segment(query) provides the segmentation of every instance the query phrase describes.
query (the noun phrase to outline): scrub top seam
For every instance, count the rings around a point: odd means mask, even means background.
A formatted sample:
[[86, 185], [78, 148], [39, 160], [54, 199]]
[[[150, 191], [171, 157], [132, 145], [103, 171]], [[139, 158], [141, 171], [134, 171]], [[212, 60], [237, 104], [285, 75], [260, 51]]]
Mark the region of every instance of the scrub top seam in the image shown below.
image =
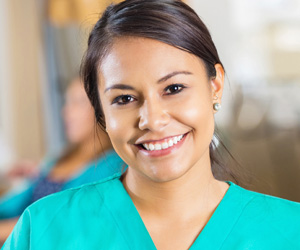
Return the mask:
[[128, 242], [126, 237], [124, 237], [124, 235], [120, 227], [119, 226], [118, 222], [113, 214], [110, 210], [108, 206], [107, 208], [107, 206], [103, 201], [103, 204], [108, 212], [109, 212], [109, 215], [110, 213], [114, 221], [116, 226], [117, 226], [118, 230], [121, 234], [126, 243], [128, 248], [130, 249], [129, 245], [130, 246], [129, 242]]
[[[65, 203], [61, 205], [59, 209], [55, 212], [55, 216], [54, 214], [51, 219], [47, 225], [44, 229], [42, 233], [40, 235], [39, 239], [36, 241], [38, 245], [39, 241], [43, 238], [42, 237], [48, 229], [49, 228], [51, 224], [54, 220], [56, 216], [59, 212], [60, 211], [61, 211], [63, 206], [65, 206], [68, 201], [65, 201]], [[30, 213], [30, 209], [28, 209], [29, 215]], [[30, 231], [32, 229], [31, 225], [30, 227]]]
[[223, 249], [221, 248], [223, 247], [225, 242], [231, 233], [232, 231], [235, 227], [235, 226], [238, 222], [244, 211], [248, 205], [255, 197], [252, 197], [244, 206], [240, 214], [233, 225], [232, 225], [231, 229], [228, 233], [226, 237], [223, 241], [222, 244], [219, 249]]
[[[120, 227], [119, 226], [118, 221], [110, 210], [108, 206], [106, 204], [104, 198], [102, 194], [98, 188], [98, 186], [96, 186], [96, 189], [98, 194], [101, 198], [102, 202], [102, 204], [108, 212], [112, 217], [114, 221], [116, 226], [117, 226], [118, 230], [121, 234], [123, 238], [126, 243], [128, 248], [130, 249], [130, 247], [128, 246], [130, 246], [129, 242], [128, 242], [126, 237], [124, 237], [124, 235]], [[114, 178], [113, 178], [108, 181], [112, 181], [116, 179]]]

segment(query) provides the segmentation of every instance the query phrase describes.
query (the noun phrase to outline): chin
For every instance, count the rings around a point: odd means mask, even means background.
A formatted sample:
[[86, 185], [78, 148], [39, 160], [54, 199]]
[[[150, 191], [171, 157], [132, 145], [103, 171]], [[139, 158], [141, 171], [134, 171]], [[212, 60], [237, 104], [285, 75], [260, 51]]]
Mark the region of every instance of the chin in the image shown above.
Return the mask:
[[185, 173], [189, 170], [184, 171], [181, 167], [181, 169], [177, 168], [167, 168], [167, 170], [164, 166], [164, 169], [160, 169], [156, 171], [153, 171], [153, 168], [150, 174], [149, 172], [146, 176], [152, 181], [158, 183], [165, 183], [176, 180], [185, 175]]

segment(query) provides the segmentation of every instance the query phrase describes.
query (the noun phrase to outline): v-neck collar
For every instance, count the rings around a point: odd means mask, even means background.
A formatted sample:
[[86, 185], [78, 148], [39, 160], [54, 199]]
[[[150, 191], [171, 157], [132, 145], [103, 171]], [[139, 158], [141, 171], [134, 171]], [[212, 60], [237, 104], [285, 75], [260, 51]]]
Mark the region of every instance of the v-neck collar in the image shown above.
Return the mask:
[[[115, 221], [125, 240], [127, 241], [129, 249], [138, 249], [157, 250], [148, 231], [133, 202], [124, 187], [120, 179], [117, 175], [112, 188], [113, 195], [109, 191], [104, 194], [104, 201], [111, 213], [112, 217], [114, 217]], [[223, 243], [227, 238], [242, 212], [244, 207], [249, 201], [249, 196], [247, 200], [243, 195], [242, 189], [232, 182], [227, 182], [230, 186], [216, 209], [206, 225], [196, 239], [190, 249], [191, 250], [201, 249], [205, 248], [207, 250], [211, 249], [215, 250], [221, 248]]]
[[121, 233], [128, 246], [128, 249], [139, 249], [156, 250], [156, 248], [135, 206], [129, 195], [123, 185], [120, 179], [120, 175], [116, 174], [116, 179], [112, 180], [114, 185], [110, 185], [110, 188], [103, 194], [103, 199], [104, 203], [108, 208], [111, 213], [111, 215], [114, 219], [118, 229]]
[[206, 225], [198, 236], [193, 244], [190, 248], [190, 250], [202, 249], [204, 246], [206, 250], [212, 250], [221, 249], [224, 242], [232, 230], [239, 218], [242, 213], [244, 208], [249, 201], [249, 196], [244, 196], [243, 189], [231, 182], [227, 182], [230, 186], [216, 209]]

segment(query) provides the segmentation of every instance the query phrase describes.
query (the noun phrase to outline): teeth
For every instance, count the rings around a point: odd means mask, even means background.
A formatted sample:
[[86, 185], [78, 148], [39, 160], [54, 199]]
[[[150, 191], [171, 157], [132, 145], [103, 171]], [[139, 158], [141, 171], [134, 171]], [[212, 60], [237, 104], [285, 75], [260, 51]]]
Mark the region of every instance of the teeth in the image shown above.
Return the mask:
[[173, 142], [175, 144], [177, 144], [178, 140], [179, 142], [178, 137], [174, 137]]
[[150, 143], [149, 144], [145, 143], [142, 145], [149, 151], [160, 150], [169, 148], [178, 143], [183, 137], [183, 135], [179, 135], [181, 136], [176, 136], [170, 139], [166, 142], [160, 143], [162, 144], [158, 143], [154, 144]]
[[168, 143], [166, 142], [165, 141], [162, 145], [162, 149], [165, 149], [169, 147]]
[[149, 148], [152, 152], [155, 148], [156, 147], [152, 144], [149, 144]]

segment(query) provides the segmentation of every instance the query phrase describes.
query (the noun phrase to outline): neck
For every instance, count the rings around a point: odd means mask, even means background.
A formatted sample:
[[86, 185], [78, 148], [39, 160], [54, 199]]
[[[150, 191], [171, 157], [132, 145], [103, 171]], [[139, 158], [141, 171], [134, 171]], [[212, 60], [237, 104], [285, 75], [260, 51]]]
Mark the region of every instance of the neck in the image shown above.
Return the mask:
[[211, 168], [209, 158], [202, 163], [193, 167], [186, 173], [182, 176], [174, 180], [162, 183], [158, 182], [154, 182], [144, 177], [137, 173], [129, 167], [128, 171], [124, 178], [123, 183], [138, 210], [142, 214], [144, 213], [165, 218], [169, 217], [178, 217], [179, 213], [181, 218], [188, 220], [196, 214], [203, 212], [204, 213], [215, 209], [216, 205], [220, 202], [229, 186], [226, 183], [218, 181], [212, 176]]

